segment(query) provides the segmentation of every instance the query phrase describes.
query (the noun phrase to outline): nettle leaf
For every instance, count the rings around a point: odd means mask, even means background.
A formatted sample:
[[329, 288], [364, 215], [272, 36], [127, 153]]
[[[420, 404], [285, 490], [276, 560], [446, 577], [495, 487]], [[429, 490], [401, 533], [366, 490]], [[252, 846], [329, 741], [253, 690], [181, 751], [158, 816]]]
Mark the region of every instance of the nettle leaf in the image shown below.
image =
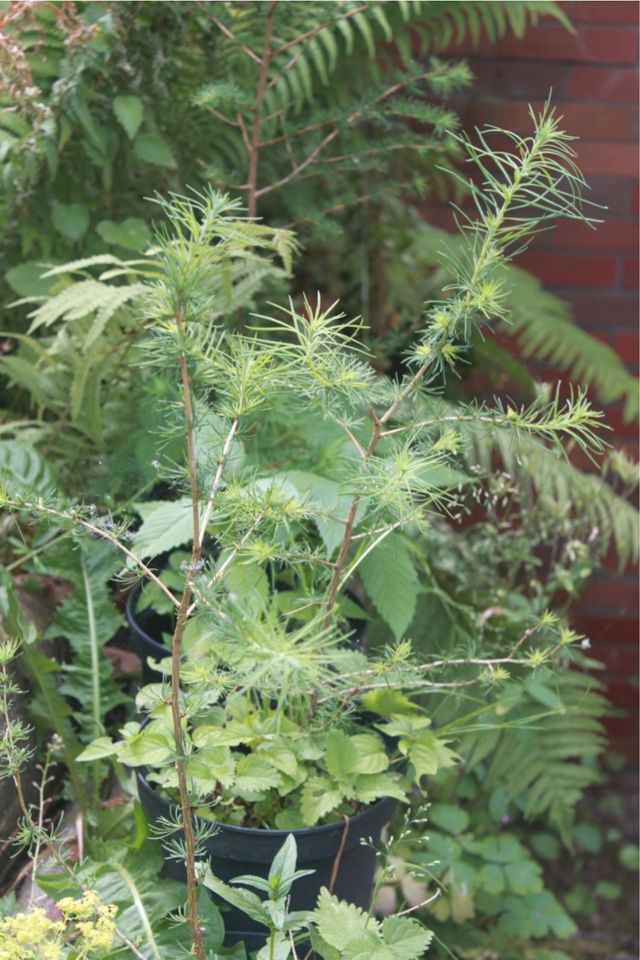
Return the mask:
[[118, 754], [122, 763], [131, 766], [138, 766], [143, 765], [152, 766], [159, 765], [165, 762], [172, 756], [173, 750], [171, 742], [166, 735], [144, 730], [129, 738], [120, 744]]
[[407, 797], [406, 791], [396, 782], [392, 775], [385, 773], [378, 774], [365, 774], [358, 777], [355, 782], [355, 792], [359, 801], [366, 803], [371, 803], [384, 797], [393, 797], [401, 801], [406, 801]]
[[144, 106], [141, 100], [135, 96], [117, 96], [113, 102], [113, 109], [116, 117], [125, 130], [130, 140], [133, 140], [137, 133], [143, 120]]
[[255, 755], [250, 755], [241, 758], [237, 765], [236, 772], [236, 780], [234, 789], [238, 796], [247, 801], [257, 801], [261, 799], [266, 791], [277, 786], [280, 779], [280, 773], [268, 762]]
[[390, 627], [397, 639], [401, 639], [414, 617], [420, 586], [407, 544], [399, 534], [391, 533], [363, 560], [359, 567], [360, 574], [368, 595], [380, 615]]
[[457, 755], [429, 728], [430, 720], [424, 716], [394, 715], [391, 720], [383, 724], [377, 724], [378, 728], [389, 736], [399, 736], [398, 747], [401, 753], [409, 758], [415, 769], [417, 783], [425, 775], [434, 776], [439, 769], [453, 766], [457, 761]]
[[317, 928], [320, 935], [328, 944], [343, 952], [350, 944], [360, 941], [368, 933], [372, 938], [373, 946], [378, 942], [377, 935], [380, 929], [380, 925], [377, 921], [355, 905], [345, 903], [339, 900], [323, 887], [319, 896], [315, 916]]
[[105, 243], [136, 251], [142, 251], [148, 246], [151, 240], [151, 234], [149, 228], [145, 222], [138, 218], [130, 217], [118, 223], [110, 220], [103, 220], [97, 224], [96, 230]]
[[312, 826], [334, 809], [342, 802], [343, 795], [341, 790], [335, 787], [328, 779], [320, 777], [311, 777], [306, 781], [302, 790], [300, 808], [304, 823], [308, 826]]
[[117, 753], [119, 749], [118, 745], [114, 743], [110, 737], [98, 737], [91, 743], [77, 756], [76, 761], [89, 762], [108, 757]]
[[358, 766], [359, 758], [356, 746], [344, 732], [337, 730], [329, 732], [325, 738], [325, 765], [332, 778], [340, 783], [350, 782], [358, 772]]
[[138, 158], [144, 162], [154, 165], [169, 168], [176, 168], [176, 161], [170, 146], [163, 138], [156, 134], [147, 133], [145, 134], [139, 134], [135, 139], [133, 149]]
[[361, 774], [376, 774], [385, 771], [390, 763], [381, 739], [373, 734], [359, 734], [351, 737], [350, 741], [356, 752], [356, 773]]
[[186, 761], [186, 774], [196, 789], [212, 793], [218, 781], [226, 790], [232, 787], [234, 781], [236, 762], [228, 747], [224, 746], [206, 748], [200, 750]]
[[143, 517], [143, 523], [135, 534], [133, 542], [133, 551], [142, 559], [168, 552], [191, 541], [193, 537], [193, 525], [192, 504], [190, 498], [184, 497], [174, 501], [150, 501], [134, 505], [134, 509]]
[[433, 933], [424, 927], [417, 920], [400, 917], [389, 917], [383, 921], [382, 930], [383, 937], [386, 944], [393, 947], [393, 955], [396, 960], [420, 960], [433, 939]]
[[57, 202], [52, 203], [52, 220], [54, 225], [58, 231], [69, 239], [73, 241], [79, 240], [84, 234], [88, 228], [90, 219], [88, 210], [85, 206], [78, 203], [65, 204]]

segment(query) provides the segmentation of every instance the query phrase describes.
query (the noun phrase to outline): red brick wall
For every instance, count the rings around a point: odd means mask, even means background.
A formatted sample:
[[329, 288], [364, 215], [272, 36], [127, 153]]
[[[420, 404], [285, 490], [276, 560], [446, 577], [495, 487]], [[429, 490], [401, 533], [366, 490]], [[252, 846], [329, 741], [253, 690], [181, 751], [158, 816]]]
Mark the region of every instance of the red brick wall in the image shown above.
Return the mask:
[[[545, 20], [519, 40], [511, 34], [492, 46], [486, 43], [473, 56], [459, 46], [450, 50], [467, 55], [476, 80], [469, 100], [457, 104], [466, 129], [489, 122], [523, 132], [527, 130], [528, 104], [539, 107], [552, 89], [553, 101], [564, 118], [564, 129], [581, 138], [575, 146], [580, 166], [591, 187], [590, 198], [610, 208], [603, 215], [607, 221], [594, 231], [578, 223], [563, 222], [553, 234], [544, 235], [519, 261], [572, 306], [579, 324], [615, 349], [633, 372], [638, 373], [638, 4], [634, 2], [575, 2], [562, 4], [576, 30], [573, 35], [555, 20]], [[610, 727], [616, 747], [637, 756], [637, 686], [638, 610], [637, 570], [599, 575], [590, 585], [578, 611], [581, 628], [591, 636], [594, 656], [607, 664], [610, 680], [610, 693], [616, 705], [628, 715], [611, 720]], [[614, 443], [638, 459], [637, 424], [624, 424], [619, 408], [607, 409], [608, 421], [614, 429]], [[433, 210], [434, 221], [443, 225], [443, 210]]]

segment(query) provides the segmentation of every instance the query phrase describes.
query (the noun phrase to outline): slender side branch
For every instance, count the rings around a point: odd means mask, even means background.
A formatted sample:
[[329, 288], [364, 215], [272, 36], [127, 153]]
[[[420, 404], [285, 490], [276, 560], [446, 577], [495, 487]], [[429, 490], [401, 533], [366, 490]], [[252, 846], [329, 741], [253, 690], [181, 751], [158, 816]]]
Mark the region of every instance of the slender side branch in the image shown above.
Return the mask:
[[249, 159], [247, 180], [248, 186], [248, 215], [250, 219], [255, 218], [257, 209], [257, 186], [258, 164], [260, 149], [260, 138], [262, 122], [262, 112], [267, 89], [269, 70], [272, 54], [272, 44], [273, 26], [275, 14], [276, 0], [270, 0], [266, 16], [263, 51], [262, 57], [259, 61], [260, 65], [254, 117], [251, 129], [251, 135], [249, 149]]
[[239, 422], [237, 418], [233, 420], [233, 422], [224, 443], [210, 491], [209, 496], [201, 522], [199, 537], [199, 544], [201, 549], [206, 533], [206, 529], [213, 509], [215, 498], [221, 482], [225, 465], [237, 432]]

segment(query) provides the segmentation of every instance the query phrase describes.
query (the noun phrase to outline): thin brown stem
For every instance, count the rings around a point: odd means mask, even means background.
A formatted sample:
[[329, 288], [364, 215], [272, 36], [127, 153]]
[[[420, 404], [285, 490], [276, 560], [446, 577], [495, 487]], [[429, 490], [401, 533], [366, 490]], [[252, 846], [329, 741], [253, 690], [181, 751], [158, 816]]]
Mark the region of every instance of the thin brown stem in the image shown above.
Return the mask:
[[267, 89], [272, 52], [273, 25], [277, 0], [270, 0], [265, 21], [264, 43], [262, 56], [258, 61], [260, 65], [254, 117], [251, 129], [248, 160], [248, 173], [247, 177], [248, 189], [248, 218], [255, 218], [257, 210], [257, 198], [258, 166], [260, 150], [260, 138], [262, 122], [262, 112]]
[[321, 151], [339, 135], [340, 130], [336, 128], [332, 131], [312, 150], [310, 154], [285, 176], [279, 180], [256, 191], [256, 198], [265, 195], [283, 186], [293, 180], [317, 158]]
[[[185, 443], [192, 505], [193, 538], [190, 568], [178, 611], [172, 642], [171, 693], [171, 710], [176, 753], [175, 766], [177, 776], [184, 835], [185, 864], [187, 884], [187, 916], [194, 954], [197, 960], [207, 960], [197, 901], [198, 881], [196, 870], [196, 842], [192, 809], [187, 782], [182, 725], [183, 716], [180, 701], [180, 673], [182, 642], [191, 604], [193, 579], [201, 554], [200, 517], [200, 503], [195, 448], [193, 403], [188, 359], [182, 351], [179, 360], [185, 421]], [[186, 322], [182, 311], [179, 307], [175, 315], [179, 337], [184, 333]]]
[[238, 44], [245, 54], [251, 59], [258, 64], [262, 63], [260, 57], [250, 48], [237, 39], [230, 29], [217, 18], [213, 17], [212, 21], [219, 30], [229, 39]]

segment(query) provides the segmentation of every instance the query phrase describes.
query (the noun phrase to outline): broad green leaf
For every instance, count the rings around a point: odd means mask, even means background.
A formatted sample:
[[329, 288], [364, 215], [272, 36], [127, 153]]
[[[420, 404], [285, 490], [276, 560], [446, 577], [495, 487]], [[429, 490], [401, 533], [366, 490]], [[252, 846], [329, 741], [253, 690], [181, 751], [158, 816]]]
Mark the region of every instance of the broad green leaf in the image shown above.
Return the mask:
[[359, 759], [356, 747], [352, 739], [340, 730], [332, 730], [325, 737], [325, 765], [332, 778], [338, 782], [343, 783], [351, 781], [358, 771], [358, 763]]
[[86, 207], [78, 203], [63, 204], [55, 201], [52, 205], [52, 220], [54, 225], [58, 231], [69, 239], [73, 241], [79, 240], [85, 233], [89, 225], [89, 212]]
[[300, 807], [303, 819], [307, 826], [312, 826], [334, 809], [341, 803], [343, 794], [328, 780], [321, 777], [311, 777], [305, 783], [302, 790]]
[[5, 273], [5, 279], [9, 286], [21, 297], [48, 296], [55, 281], [43, 275], [49, 266], [36, 261], [24, 263], [12, 268]]
[[98, 223], [96, 229], [101, 238], [107, 243], [136, 251], [142, 251], [150, 244], [151, 234], [146, 222], [138, 218], [129, 217], [119, 223], [109, 220], [104, 220]]
[[153, 766], [162, 764], [172, 756], [172, 745], [168, 737], [158, 733], [144, 730], [126, 740], [119, 745], [118, 755], [121, 762], [129, 766], [137, 766], [144, 765]]
[[114, 743], [110, 737], [98, 737], [87, 746], [78, 756], [76, 760], [80, 762], [88, 762], [114, 755], [118, 752], [118, 745]]
[[316, 923], [319, 934], [328, 944], [341, 951], [345, 951], [352, 942], [361, 940], [368, 932], [371, 936], [373, 945], [375, 946], [380, 925], [376, 920], [354, 905], [340, 901], [323, 887], [320, 893], [315, 914]]
[[371, 803], [384, 797], [393, 797], [401, 801], [406, 801], [407, 793], [397, 782], [391, 774], [384, 773], [366, 774], [358, 776], [355, 782], [355, 792], [358, 799], [365, 803]]
[[253, 919], [267, 926], [269, 922], [269, 914], [266, 907], [257, 895], [249, 891], [231, 887], [208, 871], [201, 877], [204, 885], [219, 897], [234, 906]]
[[438, 827], [454, 835], [461, 833], [468, 827], [470, 820], [469, 814], [459, 806], [453, 804], [441, 803], [432, 805], [429, 809], [429, 819]]
[[505, 876], [502, 867], [496, 864], [487, 864], [479, 871], [479, 877], [480, 889], [491, 895], [498, 895], [505, 889]]
[[416, 920], [402, 917], [389, 917], [382, 922], [382, 933], [385, 943], [393, 948], [393, 954], [394, 960], [422, 960], [425, 951], [429, 946], [433, 938], [433, 933]]
[[505, 865], [504, 869], [510, 889], [516, 894], [521, 895], [525, 895], [531, 893], [536, 893], [542, 890], [541, 868], [536, 862], [530, 859], [523, 859]]
[[174, 501], [150, 501], [135, 505], [135, 509], [143, 516], [143, 523], [135, 534], [133, 542], [133, 551], [142, 559], [170, 551], [193, 540], [193, 520], [191, 499], [184, 497]]
[[481, 841], [477, 846], [477, 852], [485, 859], [493, 862], [502, 863], [508, 863], [518, 861], [526, 858], [527, 854], [525, 849], [519, 841], [514, 837], [510, 835], [504, 835], [495, 837], [488, 837]]
[[457, 761], [456, 756], [432, 731], [424, 729], [416, 737], [410, 740], [400, 740], [399, 745], [402, 752], [406, 754], [415, 768], [417, 782], [425, 775], [431, 776], [435, 775], [439, 769], [453, 766]]
[[236, 780], [234, 788], [234, 792], [243, 799], [247, 801], [255, 801], [260, 800], [266, 791], [277, 786], [280, 779], [280, 773], [269, 763], [254, 754], [250, 754], [241, 758], [238, 762], [236, 770]]
[[389, 764], [389, 759], [385, 751], [384, 746], [380, 738], [373, 734], [361, 734], [350, 737], [351, 745], [355, 749], [357, 757], [355, 769], [358, 774], [376, 774], [385, 771]]
[[412, 621], [415, 611], [420, 586], [408, 547], [399, 534], [391, 533], [365, 558], [358, 568], [368, 595], [380, 615], [390, 627], [397, 639], [402, 637]]
[[133, 140], [139, 129], [143, 119], [144, 107], [142, 102], [137, 96], [117, 96], [113, 102], [113, 109], [116, 117], [124, 128], [130, 140]]
[[148, 134], [139, 134], [134, 141], [134, 151], [140, 160], [150, 164], [168, 168], [176, 168], [176, 161], [170, 146], [163, 138], [156, 134]]
[[188, 777], [193, 783], [195, 788], [203, 792], [213, 793], [216, 783], [220, 783], [225, 789], [229, 789], [233, 785], [236, 765], [235, 760], [228, 747], [224, 746], [206, 748], [198, 751], [186, 761], [186, 772]]

